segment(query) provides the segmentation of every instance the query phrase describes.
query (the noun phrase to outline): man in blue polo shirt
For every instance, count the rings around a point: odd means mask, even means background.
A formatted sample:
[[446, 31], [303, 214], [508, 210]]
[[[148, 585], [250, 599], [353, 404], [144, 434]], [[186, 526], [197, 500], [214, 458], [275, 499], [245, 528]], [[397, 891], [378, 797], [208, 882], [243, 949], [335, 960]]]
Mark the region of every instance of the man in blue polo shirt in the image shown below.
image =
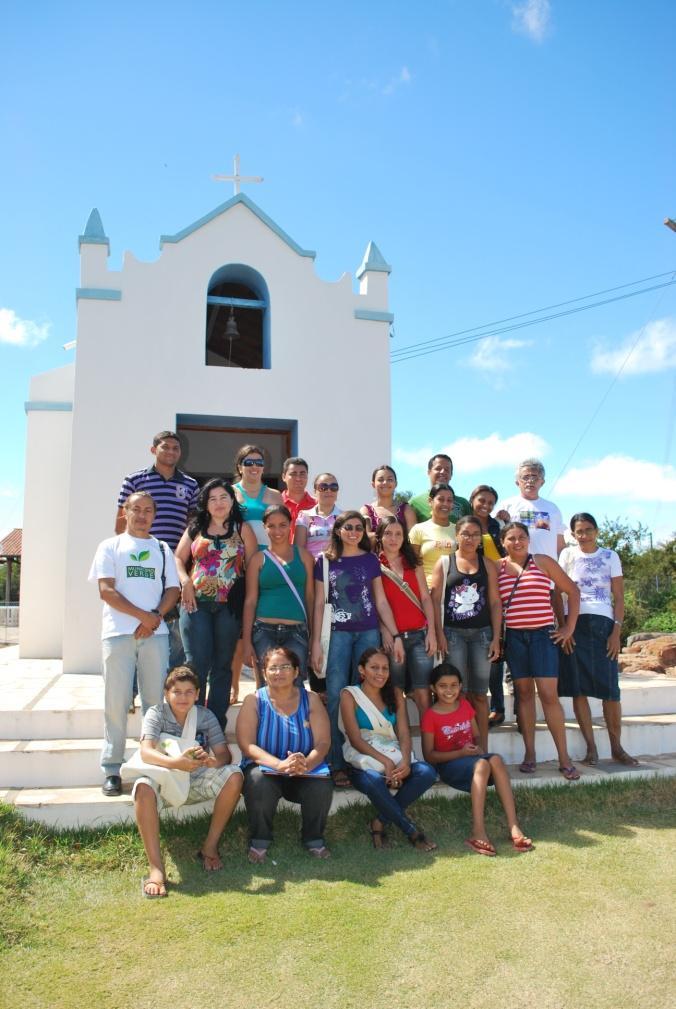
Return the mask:
[[[177, 433], [166, 430], [155, 435], [150, 451], [154, 458], [154, 464], [147, 468], [131, 473], [124, 478], [118, 499], [118, 511], [115, 524], [116, 535], [125, 532], [127, 527], [124, 505], [131, 494], [142, 491], [150, 494], [156, 505], [156, 515], [150, 531], [153, 536], [164, 541], [174, 551], [188, 523], [188, 517], [196, 509], [199, 487], [197, 481], [177, 468], [181, 453], [181, 445]], [[167, 624], [169, 630], [170, 650], [169, 669], [186, 662], [179, 631], [178, 619], [168, 615]]]

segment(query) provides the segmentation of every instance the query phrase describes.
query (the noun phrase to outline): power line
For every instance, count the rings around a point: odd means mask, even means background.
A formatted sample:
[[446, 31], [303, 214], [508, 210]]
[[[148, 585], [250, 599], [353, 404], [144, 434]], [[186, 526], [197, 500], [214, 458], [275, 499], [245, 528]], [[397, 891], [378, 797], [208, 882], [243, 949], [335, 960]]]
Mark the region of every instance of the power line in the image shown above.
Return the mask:
[[[649, 324], [652, 320], [664, 296], [662, 293], [657, 299], [649, 318], [641, 328], [605, 392], [596, 407], [552, 485], [553, 491], [569, 465], [600, 412], [641, 340]], [[665, 287], [670, 285], [664, 284], [657, 287]]]
[[[480, 340], [496, 335], [588, 310], [674, 284], [674, 270], [639, 280], [538, 309], [453, 333], [446, 336], [406, 346], [392, 352], [391, 359], [393, 363], [411, 359]], [[604, 294], [626, 289], [653, 279], [659, 279], [666, 276], [672, 277], [670, 281], [606, 299], [565, 311], [542, 316], [541, 313], [574, 304]], [[509, 326], [502, 325], [521, 319], [526, 319], [533, 315], [539, 315], [539, 318]], [[501, 327], [494, 330], [487, 327]], [[465, 337], [462, 339], [453, 339], [456, 337]], [[470, 337], [465, 334], [475, 334]]]

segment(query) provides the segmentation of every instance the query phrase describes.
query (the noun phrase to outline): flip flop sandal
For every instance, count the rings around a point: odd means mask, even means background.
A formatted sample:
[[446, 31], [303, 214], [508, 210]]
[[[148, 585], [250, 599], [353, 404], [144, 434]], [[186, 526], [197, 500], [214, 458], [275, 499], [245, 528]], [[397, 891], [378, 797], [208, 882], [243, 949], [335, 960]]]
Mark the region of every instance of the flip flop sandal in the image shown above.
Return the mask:
[[331, 853], [327, 846], [322, 845], [318, 847], [312, 847], [307, 849], [308, 853], [314, 858], [321, 860], [327, 859], [331, 857]]
[[368, 829], [371, 836], [373, 848], [378, 851], [383, 850], [389, 847], [387, 835], [385, 829], [376, 830], [372, 828], [371, 823], [368, 824]]
[[267, 849], [258, 849], [250, 846], [247, 854], [247, 858], [250, 863], [256, 865], [263, 864], [267, 858]]
[[[166, 887], [166, 880], [159, 882], [150, 879], [150, 877], [144, 877], [141, 881], [141, 893], [143, 898], [148, 899], [159, 899], [166, 898], [168, 894]], [[151, 883], [159, 887], [164, 887], [163, 892], [153, 893], [147, 892], [146, 886]]]
[[352, 784], [349, 777], [345, 771], [340, 770], [333, 772], [332, 776], [334, 787], [340, 789], [348, 789], [352, 787]]
[[559, 771], [564, 777], [568, 781], [576, 781], [580, 779], [580, 774], [574, 765], [569, 765], [559, 767]]
[[[197, 851], [195, 856], [196, 860], [200, 863], [202, 867], [205, 872], [221, 871], [217, 869], [207, 869], [207, 860], [211, 856], [206, 856], [201, 850]], [[218, 856], [220, 860], [220, 852]], [[220, 867], [223, 868], [223, 866]]]
[[510, 841], [515, 850], [520, 853], [523, 853], [534, 850], [535, 847], [531, 839], [523, 835], [515, 837], [508, 835]]
[[471, 850], [480, 855], [491, 857], [495, 857], [497, 853], [495, 848], [490, 841], [486, 841], [479, 839], [469, 838], [464, 842]]
[[519, 772], [526, 774], [530, 774], [535, 773], [537, 766], [536, 761], [528, 761], [524, 760], [519, 766]]
[[412, 835], [407, 835], [407, 838], [410, 844], [417, 850], [427, 853], [431, 853], [438, 849], [438, 845], [427, 837], [421, 830]]

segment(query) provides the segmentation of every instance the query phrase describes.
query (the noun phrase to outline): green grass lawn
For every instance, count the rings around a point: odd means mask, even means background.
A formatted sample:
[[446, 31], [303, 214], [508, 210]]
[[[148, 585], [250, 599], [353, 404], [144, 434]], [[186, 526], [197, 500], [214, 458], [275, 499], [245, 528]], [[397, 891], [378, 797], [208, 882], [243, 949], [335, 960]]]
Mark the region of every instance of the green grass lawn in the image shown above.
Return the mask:
[[7, 807], [0, 807], [1, 1006], [30, 1007], [218, 1009], [357, 1009], [521, 1009], [671, 1009], [676, 1003], [676, 778], [518, 791], [517, 802], [522, 824], [538, 845], [533, 853], [517, 855], [506, 842], [504, 821], [493, 797], [487, 822], [500, 856], [493, 859], [477, 856], [462, 846], [469, 827], [469, 800], [435, 798], [417, 805], [417, 818], [440, 847], [435, 857], [416, 852], [400, 839], [389, 852], [373, 852], [366, 830], [367, 806], [344, 809], [330, 819], [327, 837], [334, 855], [327, 863], [311, 860], [297, 845], [298, 818], [290, 812], [279, 813], [275, 847], [266, 866], [252, 867], [245, 861], [245, 818], [238, 813], [223, 840], [224, 872], [207, 876], [193, 859], [206, 821], [166, 825], [163, 833], [171, 886], [167, 901], [140, 899], [143, 851], [131, 827], [57, 835], [19, 820]]

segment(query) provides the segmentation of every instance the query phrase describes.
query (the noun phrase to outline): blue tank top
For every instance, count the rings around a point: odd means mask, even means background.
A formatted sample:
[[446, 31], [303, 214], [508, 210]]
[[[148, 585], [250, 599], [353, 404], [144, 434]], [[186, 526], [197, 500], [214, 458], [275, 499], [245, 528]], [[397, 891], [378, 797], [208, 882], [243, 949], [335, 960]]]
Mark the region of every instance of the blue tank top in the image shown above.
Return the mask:
[[[265, 555], [259, 574], [259, 594], [256, 612], [256, 617], [271, 620], [292, 620], [302, 623], [306, 622], [306, 614], [293, 593], [276, 564]], [[292, 560], [285, 564], [279, 560], [295, 588], [301, 600], [304, 600], [307, 575], [298, 548], [294, 546]]]
[[263, 501], [267, 488], [263, 483], [257, 497], [253, 498], [248, 495], [240, 481], [233, 486], [242, 496], [243, 500], [240, 504], [244, 520], [250, 525], [259, 545], [259, 549], [269, 547], [269, 539], [262, 520], [268, 505]]
[[[258, 721], [256, 744], [282, 761], [291, 752], [300, 752], [307, 756], [315, 746], [309, 720], [309, 699], [305, 688], [299, 688], [300, 699], [297, 711], [288, 716], [280, 714], [271, 704], [267, 686], [256, 690]], [[254, 762], [249, 758], [243, 758], [243, 768]]]
[[[373, 726], [366, 712], [357, 704], [355, 707], [355, 715], [357, 724], [360, 729], [373, 729]], [[382, 716], [390, 722], [394, 726], [396, 726], [397, 718], [396, 712], [392, 712], [386, 708], [381, 711]]]

